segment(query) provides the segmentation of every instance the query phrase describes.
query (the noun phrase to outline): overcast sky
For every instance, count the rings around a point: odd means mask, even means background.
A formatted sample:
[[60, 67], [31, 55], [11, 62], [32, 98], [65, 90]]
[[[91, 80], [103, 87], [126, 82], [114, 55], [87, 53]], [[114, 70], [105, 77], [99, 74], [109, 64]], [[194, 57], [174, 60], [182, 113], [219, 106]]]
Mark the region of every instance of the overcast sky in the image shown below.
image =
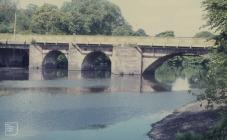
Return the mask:
[[[149, 34], [154, 35], [162, 31], [171, 30], [175, 31], [176, 36], [181, 37], [189, 37], [194, 36], [194, 34], [202, 30], [207, 30], [205, 29], [199, 29], [205, 24], [205, 20], [203, 18], [204, 13], [202, 7], [201, 9], [201, 4], [202, 0], [108, 0], [114, 3], [120, 7], [123, 15], [126, 19], [135, 29], [142, 28]], [[27, 4], [32, 3], [39, 5], [42, 5], [44, 2], [54, 4], [59, 6], [65, 1], [71, 1], [69, 0], [20, 0], [20, 7], [25, 7]]]

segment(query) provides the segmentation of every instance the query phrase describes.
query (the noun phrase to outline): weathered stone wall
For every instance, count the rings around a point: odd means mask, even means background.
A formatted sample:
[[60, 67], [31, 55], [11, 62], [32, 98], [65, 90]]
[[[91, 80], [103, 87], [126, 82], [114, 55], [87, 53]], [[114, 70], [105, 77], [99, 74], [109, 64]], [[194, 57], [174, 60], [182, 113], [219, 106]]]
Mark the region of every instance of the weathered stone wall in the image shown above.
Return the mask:
[[136, 49], [136, 45], [122, 45], [120, 46], [116, 46], [113, 48], [112, 63], [112, 73], [117, 74], [141, 74], [141, 68], [142, 54]]
[[86, 55], [81, 52], [78, 46], [70, 44], [69, 47], [68, 62], [69, 66], [68, 69], [71, 70], [81, 70], [82, 68], [82, 64], [84, 59]]
[[37, 69], [42, 68], [42, 66], [43, 56], [41, 47], [40, 47], [36, 45], [30, 45], [29, 52], [29, 68], [32, 69]]
[[[114, 74], [141, 74], [149, 67], [149, 70], [154, 70], [161, 64], [169, 58], [164, 56], [170, 55], [167, 53], [162, 51], [153, 53], [147, 52], [142, 53], [142, 50], [136, 45], [125, 44], [121, 44], [119, 45], [115, 45], [113, 48], [112, 52], [108, 51], [106, 52], [102, 52], [104, 53], [110, 58], [111, 62], [111, 72]], [[82, 50], [80, 47], [75, 44], [70, 43], [69, 48], [69, 50], [58, 50], [65, 54], [68, 59], [68, 69], [71, 70], [82, 70], [82, 64], [85, 58], [91, 51]], [[30, 57], [29, 68], [33, 69], [42, 68], [42, 66], [43, 60], [50, 50], [42, 50], [42, 48], [36, 45], [31, 45], [30, 49], [29, 50], [29, 59]], [[156, 60], [160, 60], [159, 64]], [[100, 47], [100, 51], [102, 51], [102, 48]], [[151, 65], [154, 67], [150, 67]]]

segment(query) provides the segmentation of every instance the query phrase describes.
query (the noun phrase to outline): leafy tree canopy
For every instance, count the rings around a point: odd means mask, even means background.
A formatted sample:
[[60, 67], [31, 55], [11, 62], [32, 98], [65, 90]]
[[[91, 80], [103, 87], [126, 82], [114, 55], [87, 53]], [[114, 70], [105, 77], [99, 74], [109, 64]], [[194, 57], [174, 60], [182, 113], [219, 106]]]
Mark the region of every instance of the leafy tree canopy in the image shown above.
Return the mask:
[[193, 37], [198, 38], [206, 38], [210, 39], [215, 37], [215, 35], [210, 32], [206, 31], [202, 31], [200, 32], [194, 35], [196, 36]]
[[205, 9], [206, 13], [207, 12], [206, 16], [207, 22], [207, 26], [208, 26], [212, 29], [217, 29], [215, 30], [219, 31], [223, 33], [226, 33], [227, 31], [227, 1], [225, 0], [204, 0], [202, 4]]
[[226, 74], [227, 68], [227, 1], [225, 0], [204, 0], [203, 3], [202, 3], [207, 13], [206, 16], [207, 20], [207, 24], [211, 29], [215, 29], [221, 33], [219, 35], [215, 37], [218, 48], [212, 55], [209, 65], [209, 71], [206, 78], [205, 79], [207, 83], [207, 88], [205, 92], [202, 96], [202, 99], [207, 99], [212, 105], [212, 102], [221, 103], [227, 104], [227, 72]]
[[52, 5], [48, 4], [45, 4], [39, 8], [38, 9], [32, 17], [31, 28], [32, 32], [40, 34], [45, 34], [52, 33], [50, 34], [59, 33], [63, 33], [64, 31], [64, 27], [66, 23], [64, 22], [67, 22], [66, 17], [67, 17], [64, 13], [59, 10], [57, 6]]
[[164, 31], [166, 32], [162, 32], [156, 35], [156, 37], [175, 37], [174, 31]]
[[136, 36], [148, 36], [144, 30], [143, 29], [139, 29], [133, 34]]
[[[17, 20], [18, 18], [17, 27], [17, 32], [22, 33], [52, 34], [69, 34], [92, 35], [98, 35], [96, 34], [105, 35], [132, 35], [145, 36], [146, 34], [144, 30], [140, 29], [137, 31], [133, 31], [132, 27], [128, 24], [122, 15], [119, 7], [112, 3], [106, 0], [72, 0], [72, 1], [64, 3], [60, 9], [56, 6], [49, 4], [45, 4], [40, 7], [32, 4], [28, 5], [26, 9], [17, 9]], [[14, 16], [16, 8], [11, 0], [0, 0], [0, 32], [12, 32], [13, 30]]]
[[6, 33], [7, 32], [12, 32], [13, 30], [13, 25], [12, 23], [14, 19], [15, 10], [15, 6], [12, 2], [11, 0], [0, 0], [0, 32]]

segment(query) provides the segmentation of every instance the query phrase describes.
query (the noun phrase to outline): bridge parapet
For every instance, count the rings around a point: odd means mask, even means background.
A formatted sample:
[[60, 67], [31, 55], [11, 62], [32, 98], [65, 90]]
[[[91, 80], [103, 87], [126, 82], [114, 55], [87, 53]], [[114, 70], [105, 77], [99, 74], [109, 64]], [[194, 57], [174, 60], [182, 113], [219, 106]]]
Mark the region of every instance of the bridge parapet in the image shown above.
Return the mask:
[[16, 35], [16, 39], [14, 39], [14, 36], [10, 34], [0, 34], [0, 42], [12, 41], [19, 42], [25, 42], [29, 43], [33, 42], [54, 43], [65, 43], [86, 44], [110, 44], [114, 45], [125, 44], [146, 45], [152, 47], [152, 46], [169, 47], [167, 46], [174, 47], [188, 47], [207, 48], [213, 47], [215, 46], [215, 42], [214, 40], [210, 40], [197, 38], [171, 38], [151, 37], [146, 37], [126, 36], [97, 36], [77, 35]]

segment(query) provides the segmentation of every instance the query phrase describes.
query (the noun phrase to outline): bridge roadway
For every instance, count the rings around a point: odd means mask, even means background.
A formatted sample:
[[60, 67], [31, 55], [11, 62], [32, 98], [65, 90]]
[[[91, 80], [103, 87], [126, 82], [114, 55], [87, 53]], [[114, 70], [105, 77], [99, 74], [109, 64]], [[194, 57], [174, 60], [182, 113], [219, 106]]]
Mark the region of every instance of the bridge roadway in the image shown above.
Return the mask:
[[211, 48], [215, 47], [215, 40], [210, 40], [198, 38], [176, 38], [168, 37], [170, 38], [154, 37], [118, 36], [98, 36], [76, 35], [18, 35], [17, 34], [15, 38], [12, 34], [0, 34], [0, 48], [29, 49], [29, 68], [41, 68], [47, 63], [51, 63], [54, 59], [47, 59], [47, 57], [55, 57], [57, 54], [62, 53], [67, 57], [69, 70], [85, 70], [82, 68], [87, 66], [92, 65], [88, 60], [89, 54], [99, 52], [101, 52], [107, 56], [111, 63], [111, 69], [112, 73], [119, 74], [141, 74], [147, 72], [154, 72], [156, 68], [160, 66], [164, 62], [169, 59], [177, 55], [187, 54], [202, 55], [207, 54]]

